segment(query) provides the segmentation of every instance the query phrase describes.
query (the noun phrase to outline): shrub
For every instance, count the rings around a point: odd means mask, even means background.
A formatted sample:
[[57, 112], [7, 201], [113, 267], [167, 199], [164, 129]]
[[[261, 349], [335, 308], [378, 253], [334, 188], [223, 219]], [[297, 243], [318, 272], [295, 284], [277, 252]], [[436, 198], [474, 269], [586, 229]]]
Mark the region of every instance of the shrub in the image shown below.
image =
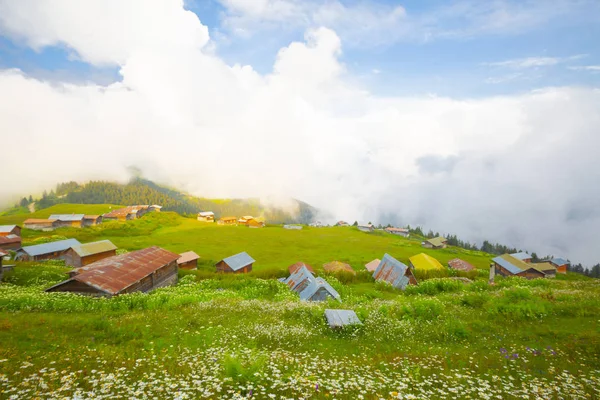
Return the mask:
[[482, 308], [486, 304], [490, 297], [486, 294], [480, 293], [468, 293], [461, 297], [460, 300], [461, 305], [473, 308]]
[[464, 290], [465, 284], [457, 280], [451, 279], [431, 279], [426, 281], [421, 282], [417, 285], [410, 285], [406, 287], [405, 293], [410, 294], [418, 294], [435, 295], [444, 292], [459, 292]]

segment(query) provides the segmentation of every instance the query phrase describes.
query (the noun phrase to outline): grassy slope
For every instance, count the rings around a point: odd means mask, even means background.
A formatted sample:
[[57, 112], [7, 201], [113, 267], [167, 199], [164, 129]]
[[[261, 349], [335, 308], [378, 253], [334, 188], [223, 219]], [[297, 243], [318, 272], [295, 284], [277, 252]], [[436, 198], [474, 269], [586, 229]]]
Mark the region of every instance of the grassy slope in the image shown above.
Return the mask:
[[95, 215], [107, 213], [112, 209], [122, 207], [122, 206], [106, 204], [60, 204], [45, 209], [39, 210], [33, 213], [25, 212], [8, 215], [0, 215], [0, 224], [22, 224], [24, 220], [31, 218], [47, 218], [52, 214], [69, 214], [73, 213]]

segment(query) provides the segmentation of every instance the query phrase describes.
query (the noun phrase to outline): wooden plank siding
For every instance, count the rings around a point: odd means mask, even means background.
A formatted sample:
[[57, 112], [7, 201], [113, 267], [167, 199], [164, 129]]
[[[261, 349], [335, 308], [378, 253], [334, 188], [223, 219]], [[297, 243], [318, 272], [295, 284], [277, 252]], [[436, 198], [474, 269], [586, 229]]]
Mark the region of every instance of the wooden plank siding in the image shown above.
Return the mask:
[[248, 273], [252, 271], [252, 264], [250, 264], [236, 271], [233, 271], [230, 266], [225, 263], [224, 261], [220, 261], [220, 262], [216, 264], [216, 270], [217, 272], [230, 273]]
[[66, 265], [72, 266], [75, 268], [79, 268], [108, 257], [115, 256], [116, 254], [116, 250], [111, 250], [104, 252], [81, 257], [72, 249], [67, 250], [64, 256], [64, 258]]

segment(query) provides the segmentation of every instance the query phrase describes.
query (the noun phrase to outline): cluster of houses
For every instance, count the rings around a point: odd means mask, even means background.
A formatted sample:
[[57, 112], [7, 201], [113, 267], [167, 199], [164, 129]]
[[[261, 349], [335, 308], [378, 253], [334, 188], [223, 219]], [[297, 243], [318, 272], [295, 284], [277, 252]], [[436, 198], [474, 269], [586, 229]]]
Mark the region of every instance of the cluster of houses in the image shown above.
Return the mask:
[[162, 207], [158, 205], [135, 205], [113, 210], [108, 213], [101, 215], [69, 214], [52, 214], [46, 219], [31, 218], [24, 221], [22, 226], [28, 229], [46, 231], [51, 231], [57, 228], [66, 227], [71, 227], [80, 228], [98, 225], [105, 221], [126, 221], [140, 218], [148, 212], [159, 211]]
[[506, 254], [494, 258], [490, 266], [490, 282], [495, 275], [506, 276], [517, 276], [529, 279], [544, 278], [550, 278], [555, 277], [557, 273], [566, 274], [569, 263], [570, 262], [562, 258], [554, 258], [536, 263], [532, 262], [532, 256], [524, 252], [518, 252], [520, 253]]
[[[247, 215], [239, 218], [237, 217], [229, 216], [221, 217], [217, 222], [219, 225], [236, 226], [240, 225], [245, 226], [252, 228], [260, 228], [265, 226], [265, 219], [262, 217], [255, 217]], [[201, 222], [214, 223], [215, 221], [215, 214], [211, 211], [204, 211], [198, 213], [197, 220]]]

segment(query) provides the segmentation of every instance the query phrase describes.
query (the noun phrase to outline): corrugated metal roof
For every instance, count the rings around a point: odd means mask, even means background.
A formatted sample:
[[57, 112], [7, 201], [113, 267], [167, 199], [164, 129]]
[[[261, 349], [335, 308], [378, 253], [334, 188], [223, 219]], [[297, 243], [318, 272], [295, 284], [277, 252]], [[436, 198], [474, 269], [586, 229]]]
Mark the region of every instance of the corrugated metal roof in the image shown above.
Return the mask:
[[532, 257], [532, 256], [525, 252], [521, 252], [517, 253], [514, 253], [509, 255], [520, 260], [531, 259]]
[[116, 295], [147, 276], [166, 265], [178, 259], [179, 255], [153, 245], [153, 247], [107, 258], [90, 264], [84, 267], [74, 270], [77, 274], [70, 280], [75, 280], [86, 284], [111, 295]]
[[292, 290], [298, 293], [301, 300], [306, 301], [324, 301], [329, 297], [340, 300], [340, 294], [327, 282], [321, 278], [316, 278], [307, 268], [303, 266], [290, 275], [284, 282]]
[[198, 256], [194, 251], [190, 251], [182, 253], [181, 253], [179, 258], [177, 262], [180, 264], [196, 260], [200, 258], [199, 254]]
[[466, 261], [463, 260], [458, 258], [456, 258], [449, 261], [448, 262], [449, 267], [456, 270], [465, 271], [470, 271], [475, 269], [475, 267], [471, 264]]
[[116, 250], [117, 248], [110, 240], [106, 240], [99, 241], [93, 242], [72, 246], [72, 248], [80, 257], [84, 257], [109, 251]]
[[409, 277], [405, 275], [409, 267], [386, 253], [382, 259], [379, 265], [373, 274], [373, 278], [377, 281], [383, 280], [389, 283], [396, 288], [404, 290], [409, 283]]
[[356, 314], [353, 310], [329, 309], [325, 309], [324, 313], [328, 323], [331, 328], [340, 328], [345, 326], [354, 325], [362, 325], [362, 323], [359, 319]]
[[61, 240], [59, 241], [24, 247], [20, 249], [30, 256], [36, 256], [56, 252], [60, 251], [64, 251], [74, 246], [80, 245], [79, 241], [75, 239], [69, 239], [65, 240]]
[[548, 261], [558, 267], [565, 265], [569, 265], [571, 263], [565, 259], [558, 257], [557, 257], [550, 260]]
[[241, 253], [228, 257], [222, 260], [234, 271], [238, 270], [255, 262], [257, 262], [249, 256], [246, 252], [241, 252]]
[[314, 273], [315, 272], [313, 268], [310, 265], [303, 262], [297, 262], [297, 263], [290, 265], [288, 268], [289, 273], [292, 274], [296, 272], [299, 269], [303, 267], [305, 267], [312, 273]]
[[16, 225], [0, 225], [0, 233], [6, 233], [10, 232], [16, 228], [18, 226]]
[[53, 214], [48, 218], [52, 220], [52, 219], [62, 221], [80, 221], [84, 218], [84, 214]]
[[516, 258], [508, 254], [506, 254], [493, 258], [492, 261], [504, 268], [513, 274], [518, 274], [531, 267], [531, 266]]
[[21, 237], [17, 235], [11, 234], [10, 235], [4, 236], [0, 236], [0, 244], [6, 244], [17, 243], [21, 243]]
[[57, 220], [51, 219], [38, 219], [32, 218], [24, 221], [23, 224], [32, 224], [49, 223], [49, 224], [54, 222]]
[[210, 216], [214, 216], [214, 213], [212, 211], [208, 211], [206, 212], [199, 212], [198, 215], [201, 216], [205, 217]]
[[101, 216], [99, 215], [84, 215], [84, 219], [97, 219]]
[[356, 273], [349, 264], [344, 263], [339, 261], [333, 261], [323, 265], [324, 270], [328, 272], [346, 271], [352, 273], [352, 274], [356, 274]]
[[425, 241], [436, 247], [440, 247], [444, 245], [447, 241], [447, 239], [443, 237], [439, 236], [441, 237], [430, 238], [432, 239], [428, 239]]
[[424, 253], [419, 254], [409, 258], [410, 263], [412, 264], [414, 268], [424, 270], [440, 269], [444, 269], [443, 265], [436, 259]]
[[375, 259], [365, 265], [365, 267], [367, 270], [367, 271], [371, 272], [371, 273], [375, 271], [379, 265], [381, 261], [380, 259]]
[[534, 267], [534, 268], [543, 272], [550, 271], [556, 271], [556, 267], [552, 264], [548, 262], [541, 262], [543, 263], [538, 263], [528, 264], [530, 265]]
[[150, 207], [146, 205], [137, 205], [135, 206], [130, 206], [111, 211], [111, 212], [107, 213], [102, 216], [106, 217], [111, 218], [126, 216], [133, 213], [136, 213], [141, 210], [147, 209]]
[[404, 228], [401, 228], [389, 227], [384, 229], [389, 232], [398, 232], [409, 233], [409, 230]]

